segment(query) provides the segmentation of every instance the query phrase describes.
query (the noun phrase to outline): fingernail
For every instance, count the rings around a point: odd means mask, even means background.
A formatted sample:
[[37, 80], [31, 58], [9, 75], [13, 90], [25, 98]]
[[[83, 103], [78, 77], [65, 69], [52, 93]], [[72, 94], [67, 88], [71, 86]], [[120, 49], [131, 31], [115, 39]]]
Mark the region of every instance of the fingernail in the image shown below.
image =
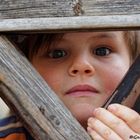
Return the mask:
[[116, 111], [117, 109], [115, 105], [109, 105], [108, 108], [108, 110], [112, 111]]
[[95, 108], [97, 109], [94, 109], [93, 114], [96, 115], [99, 113], [99, 108]]
[[93, 132], [91, 131], [93, 130], [89, 127], [87, 127], [88, 134], [89, 133]]

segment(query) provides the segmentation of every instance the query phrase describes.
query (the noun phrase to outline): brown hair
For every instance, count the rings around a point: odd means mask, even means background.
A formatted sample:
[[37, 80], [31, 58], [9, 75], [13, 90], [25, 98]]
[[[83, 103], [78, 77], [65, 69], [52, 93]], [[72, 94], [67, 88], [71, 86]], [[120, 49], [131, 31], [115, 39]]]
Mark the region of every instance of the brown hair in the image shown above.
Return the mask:
[[129, 48], [130, 52], [131, 59], [132, 61], [135, 60], [136, 56], [137, 57], [139, 53], [139, 47], [138, 43], [137, 32], [135, 31], [124, 31], [124, 37]]

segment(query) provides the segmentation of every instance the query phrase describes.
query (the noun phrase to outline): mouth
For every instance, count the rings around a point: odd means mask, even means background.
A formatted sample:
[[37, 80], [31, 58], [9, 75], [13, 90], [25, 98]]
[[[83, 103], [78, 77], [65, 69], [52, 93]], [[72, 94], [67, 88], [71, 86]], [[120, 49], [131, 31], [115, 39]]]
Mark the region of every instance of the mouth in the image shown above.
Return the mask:
[[90, 96], [94, 96], [99, 93], [95, 88], [89, 85], [78, 85], [71, 88], [71, 89], [66, 92], [66, 96], [67, 95], [75, 97], [83, 97]]

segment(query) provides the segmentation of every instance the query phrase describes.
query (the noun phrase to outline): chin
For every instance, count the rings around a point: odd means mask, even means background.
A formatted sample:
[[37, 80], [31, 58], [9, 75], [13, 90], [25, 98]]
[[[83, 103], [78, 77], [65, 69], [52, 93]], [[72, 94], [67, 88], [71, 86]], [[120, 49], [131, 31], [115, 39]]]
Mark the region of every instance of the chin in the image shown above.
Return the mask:
[[71, 108], [70, 109], [70, 110], [75, 118], [76, 118], [81, 125], [86, 129], [87, 125], [87, 121], [89, 117], [93, 116], [93, 112], [94, 108], [92, 105], [86, 104], [79, 104], [77, 105], [76, 105]]

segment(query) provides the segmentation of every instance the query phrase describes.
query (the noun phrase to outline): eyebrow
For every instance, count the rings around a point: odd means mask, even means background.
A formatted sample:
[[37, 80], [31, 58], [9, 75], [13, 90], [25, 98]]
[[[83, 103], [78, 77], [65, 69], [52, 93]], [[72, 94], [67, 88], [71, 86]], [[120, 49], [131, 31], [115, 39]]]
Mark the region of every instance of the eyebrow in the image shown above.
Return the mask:
[[[110, 33], [106, 32], [100, 32], [96, 34], [91, 36], [89, 39], [89, 40], [96, 39], [112, 39], [117, 37], [115, 33], [111, 32]], [[62, 42], [60, 41], [64, 42], [62, 41], [66, 42], [65, 41], [67, 42], [68, 40], [62, 37], [58, 42]]]
[[116, 38], [116, 34], [114, 33], [100, 33], [96, 35], [91, 38]]

